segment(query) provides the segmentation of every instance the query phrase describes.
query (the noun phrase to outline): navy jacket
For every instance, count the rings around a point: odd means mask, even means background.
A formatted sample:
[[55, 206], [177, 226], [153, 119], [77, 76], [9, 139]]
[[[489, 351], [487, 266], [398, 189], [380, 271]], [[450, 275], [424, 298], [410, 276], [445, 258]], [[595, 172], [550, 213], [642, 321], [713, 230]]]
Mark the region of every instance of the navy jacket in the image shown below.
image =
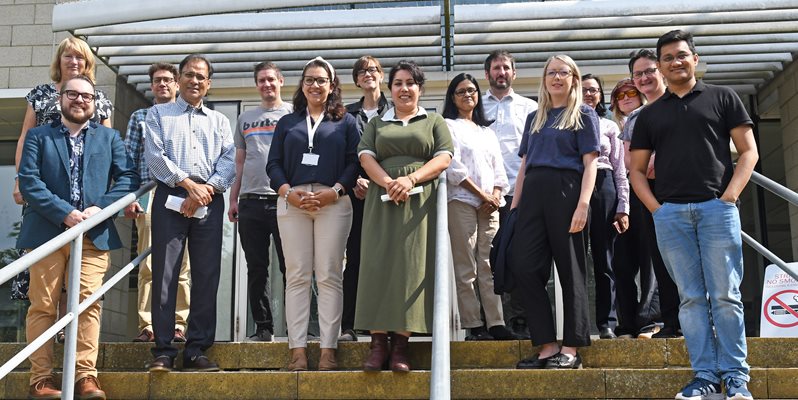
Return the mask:
[[[17, 241], [17, 248], [36, 248], [63, 232], [66, 228], [62, 221], [74, 208], [70, 203], [69, 155], [66, 135], [60, 132], [61, 123], [36, 127], [29, 130], [26, 136], [19, 169], [19, 188], [28, 205], [24, 207], [22, 227]], [[86, 208], [93, 206], [104, 208], [128, 193], [138, 189], [140, 180], [132, 161], [126, 152], [123, 142], [118, 131], [90, 122], [84, 141], [83, 168], [83, 202]], [[88, 236], [99, 250], [119, 249], [122, 245], [112, 219], [109, 219], [88, 231]]]
[[504, 293], [510, 293], [515, 287], [511, 269], [511, 258], [510, 251], [514, 233], [514, 228], [517, 218], [517, 208], [511, 209], [506, 218], [501, 224], [499, 229], [493, 240], [489, 258], [494, 280], [494, 290], [495, 294], [500, 295]]

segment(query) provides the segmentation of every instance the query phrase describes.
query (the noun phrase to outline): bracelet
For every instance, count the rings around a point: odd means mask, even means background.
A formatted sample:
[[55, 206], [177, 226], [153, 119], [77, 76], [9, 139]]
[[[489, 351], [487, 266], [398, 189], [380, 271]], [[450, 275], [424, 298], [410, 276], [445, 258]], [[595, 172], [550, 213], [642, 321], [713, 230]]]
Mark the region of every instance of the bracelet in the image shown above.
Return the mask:
[[407, 177], [411, 182], [412, 185], [415, 186], [418, 180], [414, 177], [412, 173], [408, 175], [407, 176]]
[[289, 187], [289, 188], [286, 192], [284, 196], [285, 201], [286, 205], [286, 210], [288, 207], [288, 199], [289, 195], [295, 190], [291, 187]]

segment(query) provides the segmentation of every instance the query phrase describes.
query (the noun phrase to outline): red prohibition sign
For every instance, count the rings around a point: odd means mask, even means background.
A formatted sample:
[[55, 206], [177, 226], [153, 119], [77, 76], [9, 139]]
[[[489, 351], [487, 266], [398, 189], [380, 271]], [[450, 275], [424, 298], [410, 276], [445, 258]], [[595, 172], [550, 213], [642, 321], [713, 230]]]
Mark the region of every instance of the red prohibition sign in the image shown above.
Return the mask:
[[[798, 313], [780, 299], [777, 297], [786, 293], [792, 293], [798, 295], [798, 291], [794, 290], [783, 290], [773, 295], [766, 301], [764, 309], [764, 315], [767, 320], [772, 324], [778, 327], [785, 328], [789, 328], [793, 327], [798, 326]], [[781, 323], [774, 320], [770, 315], [768, 311], [768, 305], [773, 301], [774, 301], [784, 308], [787, 312], [795, 317], [797, 321], [790, 323]]]

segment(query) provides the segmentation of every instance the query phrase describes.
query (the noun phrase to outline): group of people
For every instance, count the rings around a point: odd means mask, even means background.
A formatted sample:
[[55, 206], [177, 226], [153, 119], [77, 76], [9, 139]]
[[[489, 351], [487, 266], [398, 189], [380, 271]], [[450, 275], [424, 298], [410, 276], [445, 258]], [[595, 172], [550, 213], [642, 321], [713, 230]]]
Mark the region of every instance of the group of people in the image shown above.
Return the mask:
[[[356, 60], [351, 77], [364, 96], [356, 103], [343, 106], [340, 77], [330, 63], [318, 56], [305, 64], [290, 105], [280, 99], [285, 80], [277, 64], [258, 63], [253, 75], [262, 104], [241, 114], [234, 133], [227, 118], [203, 104], [214, 72], [210, 61], [200, 55], [188, 55], [178, 67], [154, 63], [149, 72], [156, 105], [132, 114], [124, 145], [118, 132], [100, 126], [103, 96], [94, 89], [86, 54], [78, 39], [65, 39], [55, 56], [52, 95], [59, 119], [22, 133], [19, 172], [20, 203], [26, 202], [19, 248], [34, 248], [149, 180], [157, 181], [156, 190], [125, 209], [128, 216], [136, 219], [140, 250], [152, 244], [151, 263], [140, 266], [138, 341], [154, 341], [149, 372], [172, 371], [178, 350], [173, 341], [184, 341], [183, 371], [217, 371], [220, 367], [203, 354], [214, 342], [225, 190], [230, 189], [228, 219], [237, 224], [248, 267], [249, 298], [256, 329], [250, 340], [271, 341], [274, 326], [268, 298], [269, 236], [273, 237], [284, 281], [290, 371], [308, 370], [307, 340], [313, 281], [317, 285], [320, 340], [319, 370], [335, 370], [337, 342], [358, 340], [358, 333], [368, 332], [372, 340], [363, 370], [409, 372], [408, 340], [413, 333], [431, 334], [434, 279], [437, 176], [447, 171], [448, 217], [460, 326], [469, 330], [469, 340], [530, 338], [540, 351], [518, 363], [518, 368], [581, 369], [580, 347], [591, 345], [586, 263], [589, 240], [596, 279], [595, 321], [601, 337], [685, 337], [695, 377], [675, 398], [694, 399], [719, 391], [723, 381], [729, 399], [751, 399], [739, 287], [742, 273], [739, 215], [735, 205], [757, 159], [750, 119], [735, 92], [696, 80], [697, 54], [690, 33], [675, 30], [660, 37], [656, 51], [640, 50], [629, 59], [630, 76], [612, 89], [610, 102], [615, 121], [607, 118], [601, 77], [582, 73], [568, 55], [552, 55], [544, 66], [537, 103], [512, 91], [516, 63], [509, 51], [497, 50], [488, 55], [484, 66], [489, 88], [483, 95], [475, 76], [461, 72], [449, 83], [441, 115], [419, 106], [425, 80], [423, 70], [412, 61], [399, 61], [388, 73], [389, 100], [380, 88], [385, 75], [380, 61], [367, 55]], [[70, 248], [66, 247], [31, 267], [28, 340], [36, 337], [54, 322]], [[96, 304], [80, 317], [76, 392], [80, 398], [105, 398], [95, 374], [100, 308]], [[82, 253], [81, 300], [99, 287], [108, 262], [108, 250], [122, 246], [111, 221], [90, 230]], [[44, 346], [31, 357], [30, 398], [55, 398], [59, 393], [52, 380], [52, 346]], [[558, 343], [547, 286], [554, 261], [563, 289], [564, 338]], [[506, 241], [502, 285], [495, 284], [490, 255], [493, 239]], [[733, 141], [739, 154], [736, 169], [732, 165], [729, 141]], [[640, 274], [640, 296], [634, 279]]]

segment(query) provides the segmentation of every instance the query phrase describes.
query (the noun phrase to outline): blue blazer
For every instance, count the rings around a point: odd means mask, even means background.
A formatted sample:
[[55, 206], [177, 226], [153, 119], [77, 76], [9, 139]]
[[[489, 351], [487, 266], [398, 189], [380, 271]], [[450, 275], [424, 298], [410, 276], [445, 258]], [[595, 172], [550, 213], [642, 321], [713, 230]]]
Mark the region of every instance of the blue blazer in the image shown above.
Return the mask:
[[[19, 188], [28, 205], [24, 208], [22, 226], [17, 242], [17, 248], [36, 248], [65, 231], [66, 227], [63, 223], [64, 218], [75, 209], [70, 203], [70, 187], [69, 158], [67, 139], [60, 131], [61, 122], [34, 128], [27, 132], [19, 168]], [[83, 170], [83, 201], [86, 208], [93, 206], [104, 208], [128, 193], [137, 190], [140, 180], [118, 131], [90, 122], [84, 141]], [[122, 245], [112, 219], [105, 221], [88, 231], [88, 236], [99, 250], [119, 249]]]

